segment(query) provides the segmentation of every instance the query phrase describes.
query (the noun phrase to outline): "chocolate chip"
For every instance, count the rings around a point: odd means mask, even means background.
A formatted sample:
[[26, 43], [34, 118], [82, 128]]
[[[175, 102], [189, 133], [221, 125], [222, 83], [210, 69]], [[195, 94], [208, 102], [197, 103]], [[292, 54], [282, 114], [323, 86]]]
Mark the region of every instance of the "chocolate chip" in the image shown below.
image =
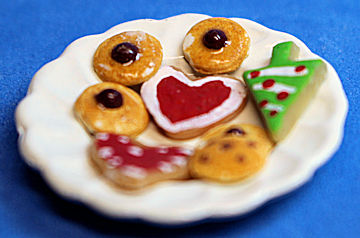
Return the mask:
[[123, 103], [123, 99], [121, 93], [113, 89], [106, 89], [104, 90], [95, 96], [96, 101], [100, 104], [107, 108], [116, 108], [121, 107]]
[[237, 157], [237, 161], [241, 163], [243, 163], [245, 161], [245, 157], [242, 155], [238, 155]]
[[209, 140], [206, 145], [208, 147], [209, 147], [215, 144], [217, 142], [214, 140]]
[[232, 144], [228, 142], [224, 142], [226, 143], [222, 143], [221, 148], [223, 150], [227, 150], [231, 148], [232, 148]]
[[200, 156], [198, 161], [201, 163], [207, 163], [209, 161], [209, 157], [206, 155], [202, 155]]
[[213, 30], [209, 30], [204, 36], [203, 39], [203, 43], [207, 48], [212, 49], [220, 49], [225, 46], [227, 39], [227, 38], [224, 32], [218, 29], [211, 29]]
[[247, 143], [249, 147], [257, 148], [256, 147], [256, 142], [252, 141], [250, 141]]
[[139, 50], [136, 46], [128, 42], [123, 42], [123, 43], [116, 45], [113, 49], [111, 53], [111, 58], [118, 62], [123, 64], [131, 61], [135, 61], [136, 59], [137, 53], [138, 55]]
[[226, 134], [230, 134], [238, 136], [247, 134], [241, 129], [239, 128], [231, 128], [233, 129], [228, 129], [230, 130], [226, 131]]

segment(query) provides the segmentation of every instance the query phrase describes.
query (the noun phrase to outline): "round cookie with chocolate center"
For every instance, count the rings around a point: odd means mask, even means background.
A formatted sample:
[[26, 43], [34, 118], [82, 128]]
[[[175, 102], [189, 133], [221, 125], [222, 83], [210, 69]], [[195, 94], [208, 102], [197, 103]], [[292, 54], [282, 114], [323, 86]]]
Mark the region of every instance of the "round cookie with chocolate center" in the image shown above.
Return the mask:
[[139, 95], [134, 91], [126, 87], [116, 83], [104, 82], [89, 87], [80, 95], [75, 103], [75, 113], [77, 116], [83, 123], [90, 133], [101, 132], [105, 132], [134, 136], [142, 132], [148, 126], [149, 117], [144, 104]]
[[214, 74], [231, 72], [238, 68], [246, 57], [249, 48], [250, 40], [248, 35], [244, 28], [234, 21], [226, 18], [209, 18], [194, 25], [186, 35], [183, 44], [183, 52], [186, 59], [193, 68], [196, 71], [203, 74]]
[[196, 178], [211, 180], [218, 182], [234, 182], [242, 180], [253, 175], [261, 169], [266, 161], [265, 157], [260, 155], [256, 150], [249, 145], [246, 141], [231, 137], [226, 137], [215, 140], [210, 140], [205, 146], [196, 149], [194, 155], [190, 157], [189, 163], [189, 167], [191, 175]]
[[104, 41], [97, 49], [93, 58], [93, 66], [95, 71], [101, 80], [120, 83], [128, 86], [140, 84], [153, 76], [158, 70], [161, 64], [163, 55], [162, 51], [162, 47], [159, 41], [154, 37], [142, 31], [127, 31], [114, 36]]

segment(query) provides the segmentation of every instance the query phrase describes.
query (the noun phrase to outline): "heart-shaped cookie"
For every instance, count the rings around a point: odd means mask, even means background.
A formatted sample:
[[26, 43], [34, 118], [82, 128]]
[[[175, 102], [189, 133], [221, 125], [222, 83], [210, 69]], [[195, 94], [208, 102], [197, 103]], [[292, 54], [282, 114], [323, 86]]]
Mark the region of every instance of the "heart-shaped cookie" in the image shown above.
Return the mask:
[[209, 76], [195, 80], [191, 80], [182, 72], [170, 66], [163, 66], [151, 79], [143, 84], [141, 90], [141, 95], [146, 106], [152, 116], [159, 127], [169, 136], [176, 139], [184, 139], [194, 137], [200, 135], [211, 127], [220, 123], [231, 119], [244, 108], [247, 97], [247, 91], [245, 85], [240, 81], [230, 77], [222, 76]]
[[187, 166], [188, 160], [188, 156], [192, 154], [192, 150], [180, 147], [169, 147], [165, 146], [157, 147], [150, 147], [142, 145], [139, 143], [131, 140], [130, 137], [108, 133], [96, 133], [92, 154], [92, 158], [95, 163], [101, 170], [105, 177], [124, 188], [133, 189], [137, 189], [149, 184], [159, 181], [171, 179], [183, 179], [188, 178], [188, 170]]

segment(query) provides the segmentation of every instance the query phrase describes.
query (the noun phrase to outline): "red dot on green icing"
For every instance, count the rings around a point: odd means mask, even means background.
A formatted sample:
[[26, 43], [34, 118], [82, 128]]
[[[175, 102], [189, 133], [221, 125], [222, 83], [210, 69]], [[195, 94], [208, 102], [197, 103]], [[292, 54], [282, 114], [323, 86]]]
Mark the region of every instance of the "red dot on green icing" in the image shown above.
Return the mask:
[[266, 106], [268, 103], [268, 101], [266, 100], [264, 100], [260, 102], [259, 105], [261, 108]]
[[264, 89], [272, 87], [275, 83], [275, 80], [271, 79], [268, 79], [262, 83], [262, 85]]
[[283, 100], [286, 99], [289, 95], [289, 93], [285, 92], [281, 92], [277, 95], [277, 99], [279, 100]]
[[259, 76], [260, 74], [260, 72], [258, 71], [254, 71], [250, 73], [251, 78], [255, 78]]
[[274, 110], [270, 112], [270, 116], [275, 116], [278, 112], [275, 110]]
[[306, 67], [303, 65], [299, 65], [301, 66], [297, 66], [295, 69], [295, 72], [299, 72], [303, 71]]

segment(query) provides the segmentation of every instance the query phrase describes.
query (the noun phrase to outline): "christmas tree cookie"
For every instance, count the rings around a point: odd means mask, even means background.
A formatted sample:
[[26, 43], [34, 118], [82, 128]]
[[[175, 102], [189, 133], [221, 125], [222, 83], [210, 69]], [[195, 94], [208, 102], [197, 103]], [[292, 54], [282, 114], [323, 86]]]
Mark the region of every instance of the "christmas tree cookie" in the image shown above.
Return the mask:
[[297, 57], [299, 53], [299, 49], [294, 42], [284, 42], [276, 45], [273, 49], [271, 61], [269, 66], [257, 69], [246, 71], [243, 76], [245, 80], [262, 117], [272, 137], [275, 142], [282, 140], [289, 132], [306, 107], [314, 96], [317, 90], [325, 78], [326, 70], [326, 64], [321, 60], [294, 61]]

